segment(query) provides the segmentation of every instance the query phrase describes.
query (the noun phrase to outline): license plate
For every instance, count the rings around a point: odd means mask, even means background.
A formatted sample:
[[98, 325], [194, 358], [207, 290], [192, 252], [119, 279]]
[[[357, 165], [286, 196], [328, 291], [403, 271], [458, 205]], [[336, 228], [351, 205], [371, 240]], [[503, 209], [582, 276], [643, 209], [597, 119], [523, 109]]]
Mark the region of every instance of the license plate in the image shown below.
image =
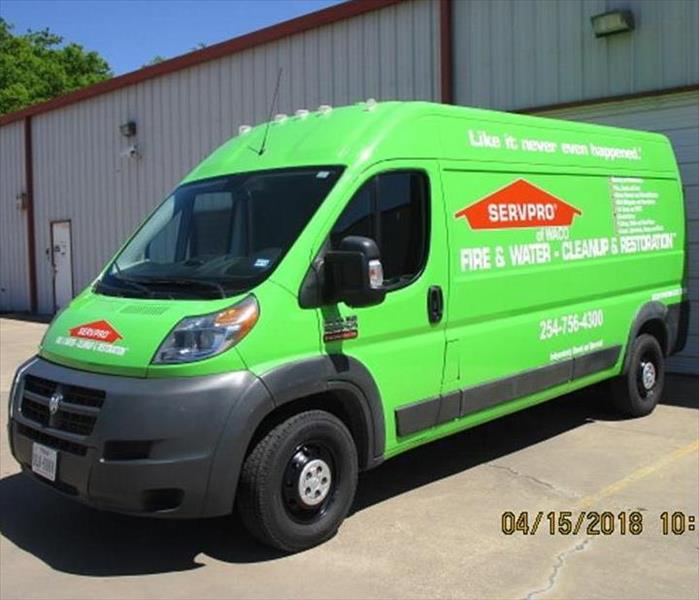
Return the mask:
[[32, 471], [45, 478], [51, 481], [55, 481], [56, 477], [57, 463], [57, 451], [48, 447], [41, 445], [37, 443], [33, 443], [32, 454]]

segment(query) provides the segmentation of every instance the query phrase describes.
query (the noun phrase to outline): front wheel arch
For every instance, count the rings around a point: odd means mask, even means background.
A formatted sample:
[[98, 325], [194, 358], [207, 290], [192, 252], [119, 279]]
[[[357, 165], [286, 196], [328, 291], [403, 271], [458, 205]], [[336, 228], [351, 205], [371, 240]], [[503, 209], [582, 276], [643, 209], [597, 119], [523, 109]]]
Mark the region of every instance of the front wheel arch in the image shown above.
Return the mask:
[[361, 469], [368, 469], [381, 463], [385, 448], [385, 424], [383, 407], [378, 387], [369, 370], [356, 358], [342, 354], [328, 354], [286, 363], [260, 376], [262, 382], [272, 398], [276, 409], [291, 410], [284, 407], [288, 404], [298, 407], [302, 402], [317, 401], [321, 398], [331, 401], [331, 406], [340, 403], [345, 409], [345, 413], [348, 418], [346, 425], [357, 435], [359, 456], [364, 458], [360, 465]]
[[324, 355], [285, 364], [260, 376], [251, 376], [251, 382], [242, 393], [232, 400], [232, 407], [219, 439], [210, 471], [207, 489], [200, 514], [204, 516], [221, 516], [231, 512], [236, 494], [240, 472], [243, 462], [260, 437], [279, 416], [299, 413], [305, 405], [322, 410], [335, 409], [330, 411], [343, 421], [354, 437], [362, 471], [372, 468], [382, 463], [385, 446], [385, 430], [383, 408], [376, 383], [366, 367], [356, 359], [343, 355]]
[[257, 443], [279, 424], [297, 414], [313, 410], [323, 410], [338, 418], [349, 430], [353, 438], [357, 451], [360, 469], [364, 470], [374, 465], [371, 455], [372, 447], [367, 417], [358, 396], [359, 392], [349, 384], [341, 382], [334, 385], [326, 392], [291, 399], [276, 407], [259, 422], [248, 444], [245, 457], [250, 453]]

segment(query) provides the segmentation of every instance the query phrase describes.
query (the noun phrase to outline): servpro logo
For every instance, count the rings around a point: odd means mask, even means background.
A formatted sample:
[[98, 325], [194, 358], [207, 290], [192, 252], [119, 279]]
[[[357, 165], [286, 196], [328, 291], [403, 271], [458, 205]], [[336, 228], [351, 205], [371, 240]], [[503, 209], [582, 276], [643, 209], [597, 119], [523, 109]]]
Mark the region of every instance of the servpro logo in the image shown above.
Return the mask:
[[110, 344], [123, 338], [106, 320], [100, 320], [69, 329], [70, 336], [73, 337], [95, 340], [105, 342]]
[[538, 228], [543, 227], [566, 227], [571, 225], [575, 215], [582, 215], [581, 211], [553, 195], [522, 179], [518, 180], [488, 195], [471, 205], [455, 213], [455, 219], [465, 218], [472, 229]]

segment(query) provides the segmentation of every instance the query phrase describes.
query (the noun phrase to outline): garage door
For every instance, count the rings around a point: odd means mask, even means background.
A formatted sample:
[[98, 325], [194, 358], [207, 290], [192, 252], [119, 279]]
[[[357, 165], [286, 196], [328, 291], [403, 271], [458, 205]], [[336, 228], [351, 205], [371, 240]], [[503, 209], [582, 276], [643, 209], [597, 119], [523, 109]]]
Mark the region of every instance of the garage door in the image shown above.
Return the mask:
[[689, 294], [691, 302], [691, 311], [689, 337], [685, 350], [671, 359], [670, 369], [676, 372], [699, 374], [699, 90], [677, 94], [551, 111], [539, 114], [550, 117], [583, 121], [642, 130], [661, 132], [669, 137], [674, 147], [683, 180], [687, 210], [689, 251]]

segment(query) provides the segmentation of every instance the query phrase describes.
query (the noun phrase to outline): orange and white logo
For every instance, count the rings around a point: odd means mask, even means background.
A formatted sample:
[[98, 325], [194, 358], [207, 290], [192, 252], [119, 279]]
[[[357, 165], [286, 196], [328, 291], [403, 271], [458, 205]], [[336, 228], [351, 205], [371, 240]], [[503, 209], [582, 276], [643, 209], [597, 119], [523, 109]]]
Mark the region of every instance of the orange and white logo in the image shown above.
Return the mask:
[[455, 213], [455, 219], [465, 218], [473, 230], [488, 229], [559, 227], [571, 226], [574, 216], [582, 214], [580, 210], [570, 205], [559, 198], [522, 179], [518, 180], [486, 196], [473, 204]]
[[71, 328], [69, 331], [71, 337], [83, 338], [88, 339], [95, 340], [111, 344], [123, 338], [106, 320], [100, 320]]

